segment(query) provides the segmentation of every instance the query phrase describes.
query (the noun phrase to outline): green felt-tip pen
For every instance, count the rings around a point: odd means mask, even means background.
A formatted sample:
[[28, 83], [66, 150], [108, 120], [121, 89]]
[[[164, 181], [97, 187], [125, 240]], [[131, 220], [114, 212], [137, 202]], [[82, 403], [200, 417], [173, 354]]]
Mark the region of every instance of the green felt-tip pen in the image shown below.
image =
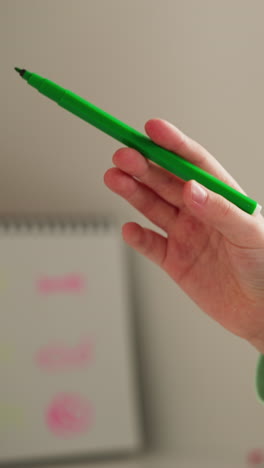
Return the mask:
[[258, 214], [261, 210], [261, 206], [255, 201], [226, 184], [215, 177], [176, 154], [169, 151], [154, 143], [151, 139], [102, 110], [79, 96], [68, 90], [49, 80], [29, 71], [15, 67], [15, 69], [28, 84], [35, 88], [41, 93], [56, 102], [61, 106], [127, 146], [138, 150], [141, 154], [185, 181], [193, 179], [213, 191], [219, 194], [227, 199], [249, 214]]

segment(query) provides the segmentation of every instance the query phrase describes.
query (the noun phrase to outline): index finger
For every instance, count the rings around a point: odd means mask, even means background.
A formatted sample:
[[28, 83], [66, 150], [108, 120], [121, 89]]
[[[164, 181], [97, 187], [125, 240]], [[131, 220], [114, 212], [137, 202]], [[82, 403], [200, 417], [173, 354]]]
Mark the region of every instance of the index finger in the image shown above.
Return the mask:
[[145, 123], [145, 131], [152, 141], [168, 150], [173, 152], [186, 159], [195, 165], [206, 171], [242, 193], [246, 193], [243, 190], [235, 180], [224, 168], [205, 148], [195, 141], [193, 140], [172, 124], [165, 120], [159, 119], [151, 119]]

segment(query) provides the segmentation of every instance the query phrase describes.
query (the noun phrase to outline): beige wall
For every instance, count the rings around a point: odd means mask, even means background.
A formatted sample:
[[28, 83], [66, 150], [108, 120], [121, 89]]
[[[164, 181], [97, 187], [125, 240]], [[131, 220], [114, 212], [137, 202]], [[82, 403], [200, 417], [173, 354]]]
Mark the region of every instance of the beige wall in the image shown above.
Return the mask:
[[[132, 0], [0, 0], [0, 55], [1, 59], [0, 118], [1, 163], [0, 180], [0, 210], [19, 212], [88, 212], [111, 213], [122, 223], [128, 220], [144, 221], [140, 215], [103, 186], [103, 174], [110, 165], [112, 154], [119, 144], [35, 93], [14, 73], [13, 66], [24, 67], [47, 77], [76, 92], [139, 130], [143, 130], [144, 122], [150, 117], [161, 117], [171, 121], [208, 148], [237, 179], [251, 197], [263, 204], [263, 85], [264, 71], [263, 50], [264, 32], [263, 27], [264, 3], [260, 0], [252, 2], [239, 0]], [[254, 391], [254, 378], [257, 353], [246, 344], [226, 332], [207, 318], [157, 267], [134, 253], [131, 257], [137, 306], [136, 311], [143, 377], [144, 398], [150, 438], [155, 447], [163, 450], [204, 456], [241, 457], [252, 447], [263, 445], [264, 409], [257, 401]]]

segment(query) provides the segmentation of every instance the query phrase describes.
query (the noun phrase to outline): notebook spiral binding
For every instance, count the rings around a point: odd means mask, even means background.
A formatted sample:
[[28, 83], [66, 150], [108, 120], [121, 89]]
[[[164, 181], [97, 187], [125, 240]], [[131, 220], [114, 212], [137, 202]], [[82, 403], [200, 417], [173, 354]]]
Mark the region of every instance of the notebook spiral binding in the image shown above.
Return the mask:
[[53, 230], [63, 230], [67, 229], [74, 230], [93, 230], [107, 231], [114, 228], [116, 224], [115, 220], [105, 215], [88, 214], [84, 215], [68, 214], [37, 214], [23, 215], [11, 214], [0, 214], [0, 233], [10, 231], [40, 230], [40, 231], [46, 228]]

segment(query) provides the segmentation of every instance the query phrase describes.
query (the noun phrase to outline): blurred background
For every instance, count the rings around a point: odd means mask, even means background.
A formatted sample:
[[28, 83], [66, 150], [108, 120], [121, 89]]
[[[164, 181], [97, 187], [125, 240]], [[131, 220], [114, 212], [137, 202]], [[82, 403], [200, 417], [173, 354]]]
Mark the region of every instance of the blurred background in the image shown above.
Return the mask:
[[[264, 34], [263, 27], [264, 3], [260, 0], [252, 2], [244, 0], [78, 0], [0, 0], [1, 111], [0, 116], [1, 165], [0, 178], [0, 211], [19, 214], [38, 213], [91, 213], [112, 215], [121, 227], [122, 223], [133, 220], [152, 227], [143, 217], [104, 186], [103, 175], [111, 165], [112, 155], [120, 144], [39, 95], [15, 73], [14, 66], [25, 68], [46, 77], [75, 92], [143, 133], [144, 123], [150, 118], [159, 117], [170, 121], [208, 149], [237, 180], [249, 195], [263, 205], [263, 174], [264, 166], [262, 150], [264, 63], [262, 59]], [[242, 464], [251, 450], [264, 448], [264, 409], [257, 400], [254, 386], [255, 370], [258, 353], [246, 343], [227, 332], [202, 313], [158, 267], [128, 248], [128, 265], [132, 279], [135, 329], [133, 335], [137, 350], [138, 372], [147, 452], [161, 454], [174, 460], [179, 458], [222, 461], [224, 467], [231, 461]]]

